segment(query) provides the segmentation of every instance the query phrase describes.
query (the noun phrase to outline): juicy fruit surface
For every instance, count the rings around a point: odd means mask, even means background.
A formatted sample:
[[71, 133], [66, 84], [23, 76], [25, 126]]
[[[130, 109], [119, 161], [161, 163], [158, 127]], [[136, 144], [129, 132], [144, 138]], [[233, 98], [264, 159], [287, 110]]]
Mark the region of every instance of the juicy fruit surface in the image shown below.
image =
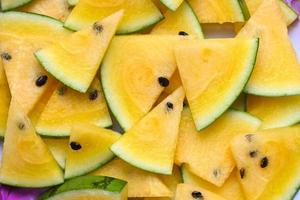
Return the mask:
[[65, 164], [67, 152], [69, 145], [69, 139], [67, 138], [53, 138], [47, 137], [49, 138], [43, 138], [44, 143], [45, 143], [52, 154], [54, 158], [62, 169], [65, 169]]
[[[99, 67], [106, 50], [115, 32], [124, 12], [120, 11], [102, 20], [97, 22], [90, 27], [74, 33], [60, 42], [47, 47], [36, 52], [35, 54], [38, 60], [45, 68], [48, 71], [59, 80], [70, 87], [81, 92], [86, 92], [90, 85]], [[88, 54], [84, 52], [89, 52]]]
[[10, 10], [21, 6], [30, 2], [32, 0], [1, 0], [1, 7], [2, 11]]
[[[256, 63], [253, 72], [245, 89], [247, 93], [263, 96], [276, 96], [295, 95], [300, 93], [300, 66], [297, 60], [296, 54], [288, 37], [286, 25], [277, 0], [269, 0], [263, 2], [259, 7], [255, 13], [239, 33], [237, 37], [260, 37], [260, 43]], [[276, 20], [276, 26], [271, 25]]]
[[134, 32], [148, 27], [160, 21], [163, 17], [159, 10], [155, 6], [151, 0], [109, 0], [105, 1], [101, 0], [83, 0], [78, 3], [69, 16], [65, 22], [65, 26], [71, 29], [75, 30], [79, 30], [92, 24], [96, 21], [105, 17], [119, 10], [124, 9], [124, 16], [118, 28], [117, 33], [124, 34]]
[[191, 35], [194, 35], [200, 38], [204, 38], [202, 31], [200, 23], [197, 18], [192, 9], [188, 3], [184, 1], [181, 5], [175, 12], [171, 11], [167, 11], [164, 15], [165, 19], [160, 22], [152, 29], [151, 34], [177, 34], [181, 31], [183, 31]]
[[230, 175], [235, 166], [235, 164], [230, 151], [230, 141], [236, 136], [240, 134], [256, 131], [259, 127], [261, 122], [257, 118], [253, 117], [246, 113], [238, 111], [230, 110], [225, 113], [209, 127], [199, 132], [195, 128], [190, 110], [186, 107], [182, 113], [182, 117], [180, 125], [178, 142], [176, 152], [175, 162], [179, 165], [183, 163], [186, 165], [187, 169], [209, 182], [217, 186], [221, 187]]
[[[123, 129], [127, 130], [133, 126], [138, 121], [150, 110], [164, 88], [159, 83], [158, 78], [163, 77], [169, 80], [176, 68], [176, 64], [173, 52], [173, 47], [180, 38], [177, 36], [139, 35], [141, 36], [118, 36], [113, 39], [104, 59], [101, 68], [101, 80], [105, 96], [111, 111]], [[130, 59], [128, 59], [128, 55], [130, 55]]]
[[[241, 135], [234, 139], [231, 144], [231, 148], [239, 171], [242, 169], [244, 173], [242, 177], [240, 175], [239, 179], [246, 197], [255, 200], [272, 199], [276, 200], [283, 199], [291, 199], [296, 192], [300, 182], [299, 177], [300, 172], [299, 164], [300, 166], [299, 151], [300, 127], [298, 126], [284, 128], [272, 129], [256, 132], [255, 134]], [[255, 156], [249, 152], [256, 152]]]
[[151, 173], [134, 167], [118, 158], [116, 158], [110, 162], [92, 173], [92, 175], [100, 175], [109, 176], [128, 181], [128, 197], [169, 197], [173, 194], [158, 176], [157, 174]]
[[62, 199], [67, 200], [83, 200], [81, 199], [88, 200], [123, 200], [127, 199], [127, 182], [122, 180], [109, 177], [101, 176], [81, 176], [83, 177], [78, 177], [67, 181], [63, 184], [47, 191], [38, 199], [41, 200], [58, 200]]
[[[118, 156], [133, 165], [142, 169], [153, 172], [165, 174], [171, 174], [173, 165], [178, 134], [178, 131], [180, 120], [184, 97], [184, 92], [181, 86], [151, 111], [134, 126], [125, 133], [116, 143], [112, 145], [111, 150]], [[155, 155], [155, 159], [153, 159], [153, 155]]]
[[192, 7], [201, 23], [218, 23], [233, 22], [231, 23], [237, 22], [241, 22], [245, 21], [247, 16], [243, 13], [245, 12], [241, 6], [239, 0], [220, 0], [216, 1], [212, 0], [201, 0], [203, 1], [195, 0], [188, 0], [188, 1]]
[[112, 125], [112, 123], [106, 103], [103, 96], [99, 80], [95, 79], [87, 93], [80, 93], [60, 84], [57, 88], [53, 93], [41, 115], [36, 126], [37, 131], [40, 135], [51, 136], [68, 136], [70, 133], [73, 124], [93, 124], [102, 127], [107, 127]]
[[9, 106], [11, 98], [10, 93], [9, 87], [7, 81], [5, 74], [5, 72], [3, 66], [2, 61], [0, 61], [0, 136], [4, 136], [4, 132], [5, 133], [7, 119]]
[[[63, 175], [61, 170], [40, 137], [36, 133], [29, 120], [24, 113], [21, 106], [13, 99], [10, 106], [4, 144], [3, 146], [2, 163], [0, 171], [0, 177], [1, 183], [21, 187], [44, 187], [58, 184], [63, 182]], [[11, 155], [14, 155], [14, 159], [12, 159]]]
[[161, 0], [161, 4], [162, 3], [171, 10], [174, 11], [176, 11], [180, 5], [185, 1], [183, 0]]
[[[114, 157], [114, 154], [110, 151], [110, 147], [121, 135], [111, 130], [101, 128], [94, 126], [90, 125], [85, 127], [79, 126], [73, 128], [70, 137], [69, 147], [67, 151], [67, 155], [65, 173], [65, 178], [70, 178], [75, 176], [79, 176], [87, 173], [101, 166], [106, 163]], [[80, 145], [80, 149], [73, 148], [71, 143], [75, 143]]]
[[186, 95], [197, 129], [200, 130], [208, 126], [214, 121], [224, 112], [225, 112], [239, 95], [247, 82], [254, 66], [255, 62], [258, 45], [258, 39], [211, 39], [209, 40], [183, 41], [175, 50], [176, 59], [180, 75]]

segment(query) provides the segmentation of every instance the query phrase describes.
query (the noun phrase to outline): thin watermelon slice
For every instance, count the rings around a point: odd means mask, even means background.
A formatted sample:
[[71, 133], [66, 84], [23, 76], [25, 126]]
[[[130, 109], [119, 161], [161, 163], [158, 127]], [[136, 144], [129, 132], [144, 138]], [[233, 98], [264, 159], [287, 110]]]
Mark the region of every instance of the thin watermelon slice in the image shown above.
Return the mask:
[[178, 184], [177, 187], [175, 198], [175, 200], [179, 200], [196, 199], [215, 200], [225, 200], [224, 198], [212, 192], [198, 186], [190, 185], [192, 184], [188, 184], [184, 183], [186, 184]]
[[[180, 87], [151, 111], [135, 125], [124, 134], [117, 142], [112, 145], [111, 149], [115, 154], [131, 164], [142, 169], [157, 173], [166, 174], [172, 174], [172, 170], [178, 134], [178, 130], [179, 126], [184, 97], [184, 92], [182, 87]], [[155, 155], [155, 159], [153, 159], [153, 155]]]
[[86, 92], [94, 78], [107, 48], [123, 15], [123, 11], [120, 11], [98, 22], [94, 23], [94, 25], [86, 29], [77, 32], [60, 42], [52, 45], [40, 50], [35, 53], [36, 57], [45, 68], [48, 71], [59, 80], [70, 87], [81, 92]]
[[182, 174], [184, 183], [192, 184], [193, 185], [198, 186], [205, 189], [213, 192], [225, 198], [225, 199], [236, 200], [245, 200], [243, 192], [241, 187], [238, 181], [237, 175], [237, 171], [236, 169], [232, 172], [230, 176], [226, 181], [221, 187], [218, 187], [202, 179], [189, 171], [185, 165], [184, 164], [181, 168], [181, 170]]
[[299, 149], [300, 135], [300, 126], [296, 126], [292, 127], [289, 127], [260, 131], [250, 134], [239, 136], [232, 141], [231, 148], [240, 173], [239, 174], [239, 181], [241, 184], [245, 195], [247, 199], [260, 200], [270, 199], [274, 200], [293, 199], [293, 197], [296, 193], [300, 184], [300, 160], [299, 155], [300, 147]]
[[8, 110], [11, 98], [10, 92], [6, 77], [4, 69], [2, 63], [2, 61], [0, 61], [0, 136], [2, 136], [3, 137], [5, 132], [7, 119], [8, 115]]
[[62, 169], [65, 169], [66, 158], [67, 152], [69, 145], [69, 139], [67, 138], [51, 138], [47, 137], [49, 138], [43, 138], [44, 143], [46, 144], [52, 154], [54, 158]]
[[171, 11], [167, 11], [164, 15], [165, 19], [160, 22], [152, 29], [151, 34], [182, 34], [186, 33], [192, 35], [194, 35], [200, 38], [204, 37], [200, 23], [197, 18], [189, 4], [185, 1], [181, 4], [181, 5], [175, 12]]
[[249, 12], [245, 3], [244, 0], [220, 0], [216, 1], [208, 0], [188, 0], [188, 1], [192, 7], [198, 17], [198, 18], [201, 23], [220, 23], [220, 24], [228, 22], [234, 23], [237, 22], [242, 22], [246, 21], [249, 17]]
[[127, 200], [127, 183], [126, 181], [109, 177], [99, 176], [82, 176], [67, 181], [63, 184], [47, 191], [39, 197], [39, 200], [57, 200], [61, 199], [66, 200], [108, 200]]
[[71, 129], [73, 124], [93, 124], [102, 127], [108, 127], [112, 125], [112, 123], [106, 103], [103, 96], [99, 80], [95, 79], [87, 93], [80, 93], [64, 86], [63, 85], [59, 85], [52, 95], [46, 106], [43, 111], [36, 126], [37, 131], [40, 135], [61, 137], [70, 135]]
[[[248, 37], [260, 37], [260, 44], [256, 63], [250, 79], [245, 89], [246, 93], [262, 96], [276, 96], [295, 95], [300, 94], [300, 66], [297, 60], [296, 54], [289, 39], [285, 21], [278, 4], [278, 0], [267, 0], [262, 3], [248, 22], [239, 33], [237, 37], [241, 38]], [[272, 25], [276, 21], [276, 26]]]
[[101, 80], [105, 96], [111, 111], [123, 129], [127, 130], [133, 126], [138, 121], [150, 110], [162, 91], [167, 86], [166, 84], [176, 69], [176, 62], [173, 53], [174, 46], [180, 38], [179, 36], [145, 35], [133, 35], [131, 36], [118, 36], [113, 39], [104, 59], [101, 68]]
[[185, 0], [161, 0], [162, 3], [168, 8], [173, 11], [176, 11], [184, 1]]
[[186, 94], [186, 96], [198, 131], [206, 127], [216, 120], [220, 115], [226, 111], [239, 95], [241, 93], [249, 78], [255, 63], [258, 46], [258, 39], [212, 39], [208, 40], [194, 40], [184, 41], [176, 48], [175, 53], [180, 75]]
[[19, 7], [28, 3], [32, 1], [30, 0], [1, 0], [1, 7], [2, 11], [12, 10], [13, 9]]
[[84, 28], [92, 24], [96, 21], [105, 17], [121, 9], [124, 9], [124, 16], [118, 28], [117, 33], [120, 34], [126, 34], [138, 31], [147, 28], [161, 20], [163, 17], [159, 10], [155, 6], [151, 0], [124, 0], [120, 1], [110, 0], [102, 1], [104, 0], [81, 0], [76, 6], [73, 10], [70, 15], [67, 19], [65, 23], [65, 27], [74, 30], [79, 30]]
[[110, 130], [97, 127], [97, 126], [88, 125], [82, 126], [73, 127], [70, 137], [69, 147], [67, 153], [66, 165], [65, 170], [65, 178], [68, 179], [73, 177], [82, 175], [94, 170], [105, 164], [113, 158], [114, 154], [110, 151], [110, 147], [120, 136], [120, 134]]
[[247, 100], [247, 111], [257, 117], [261, 119], [262, 121], [261, 129], [277, 128], [282, 127], [290, 126], [295, 124], [300, 121], [300, 96], [294, 96], [272, 97], [264, 97], [260, 96], [248, 95]]
[[44, 187], [58, 184], [63, 182], [63, 174], [47, 147], [39, 136], [35, 132], [34, 128], [19, 104], [19, 103], [12, 99], [9, 111], [7, 126], [3, 148], [2, 161], [0, 172], [0, 179], [1, 183], [20, 187]]
[[176, 152], [175, 162], [179, 165], [185, 163], [188, 169], [189, 170], [198, 176], [211, 183], [219, 187], [222, 186], [230, 175], [235, 166], [235, 164], [230, 151], [230, 141], [236, 136], [240, 134], [256, 131], [262, 122], [260, 120], [246, 113], [238, 111], [230, 110], [225, 113], [209, 127], [199, 132], [195, 128], [190, 110], [188, 108], [184, 108], [180, 125], [178, 142]]
[[92, 173], [92, 175], [96, 175], [109, 176], [125, 180], [128, 182], [128, 197], [171, 197], [172, 193], [168, 188], [158, 176], [157, 174], [151, 173], [134, 167], [130, 165], [118, 158], [116, 158], [110, 162]]

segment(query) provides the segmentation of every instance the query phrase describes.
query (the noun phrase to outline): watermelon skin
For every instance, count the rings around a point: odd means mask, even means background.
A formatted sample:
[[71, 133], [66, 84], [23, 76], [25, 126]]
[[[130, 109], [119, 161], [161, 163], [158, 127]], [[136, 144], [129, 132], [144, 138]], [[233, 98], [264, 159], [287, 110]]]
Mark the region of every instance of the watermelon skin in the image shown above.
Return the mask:
[[183, 0], [160, 0], [161, 2], [162, 3], [168, 8], [173, 11], [176, 11], [180, 5], [185, 1]]
[[33, 0], [2, 0], [1, 3], [1, 7], [2, 11], [6, 11], [11, 10], [24, 5], [32, 1]]

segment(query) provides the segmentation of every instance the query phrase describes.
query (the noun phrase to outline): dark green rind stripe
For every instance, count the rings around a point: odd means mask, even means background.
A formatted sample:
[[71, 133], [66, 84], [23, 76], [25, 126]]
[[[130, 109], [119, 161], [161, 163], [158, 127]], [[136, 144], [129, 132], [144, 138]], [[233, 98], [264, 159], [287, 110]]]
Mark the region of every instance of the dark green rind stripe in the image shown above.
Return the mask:
[[246, 3], [245, 0], [238, 0], [238, 2], [242, 11], [244, 18], [245, 22], [246, 21], [250, 18], [250, 12], [249, 11]]

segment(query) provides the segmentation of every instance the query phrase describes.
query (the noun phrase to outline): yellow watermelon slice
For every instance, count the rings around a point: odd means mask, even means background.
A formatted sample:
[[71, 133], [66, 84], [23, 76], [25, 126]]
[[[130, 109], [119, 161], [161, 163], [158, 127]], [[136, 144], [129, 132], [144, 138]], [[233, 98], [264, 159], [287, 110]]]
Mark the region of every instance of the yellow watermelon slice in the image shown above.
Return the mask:
[[34, 128], [19, 104], [13, 98], [9, 110], [7, 126], [3, 148], [2, 161], [0, 172], [0, 179], [1, 183], [20, 187], [44, 187], [58, 184], [63, 182], [63, 174], [47, 147], [39, 136], [35, 132]]
[[11, 98], [10, 92], [6, 77], [4, 69], [2, 63], [2, 61], [0, 61], [0, 136], [2, 136], [3, 137], [5, 132], [7, 119], [8, 114], [8, 110]]
[[65, 27], [74, 30], [79, 30], [86, 27], [103, 18], [121, 9], [125, 10], [124, 11], [124, 16], [118, 28], [117, 33], [122, 34], [126, 34], [138, 31], [147, 28], [161, 20], [163, 17], [159, 10], [155, 6], [151, 0], [104, 0], [81, 0], [75, 7], [67, 19], [65, 23]]
[[[111, 149], [115, 154], [131, 164], [142, 169], [156, 173], [167, 174], [172, 174], [172, 170], [174, 159], [180, 120], [184, 97], [184, 92], [181, 86], [151, 111], [135, 125], [124, 134], [117, 142], [112, 145]], [[152, 159], [154, 155], [156, 159]]]
[[108, 176], [128, 181], [128, 197], [171, 197], [172, 193], [168, 188], [158, 176], [157, 174], [151, 173], [134, 167], [130, 165], [118, 158], [116, 158], [110, 162], [92, 173], [92, 175], [97, 175]]
[[198, 131], [208, 126], [218, 118], [223, 113], [229, 108], [243, 90], [249, 78], [255, 63], [258, 46], [258, 39], [210, 39], [208, 40], [187, 40], [180, 43], [175, 50], [176, 58], [180, 75], [186, 94], [186, 96]]
[[89, 28], [74, 33], [60, 42], [47, 47], [36, 52], [35, 54], [40, 63], [55, 77], [66, 85], [81, 92], [86, 92], [94, 78], [107, 48], [112, 38], [123, 15], [123, 11], [120, 11], [104, 19], [95, 23]]
[[[296, 54], [289, 39], [285, 21], [280, 9], [278, 2], [278, 0], [267, 0], [261, 4], [255, 13], [239, 33], [237, 37], [241, 38], [258, 37], [260, 38], [260, 42], [257, 59], [253, 72], [245, 89], [245, 92], [256, 95], [263, 96], [276, 96], [295, 95], [300, 94], [300, 66], [297, 59]], [[276, 22], [276, 26], [272, 26], [274, 22]]]
[[300, 159], [299, 155], [300, 149], [299, 145], [300, 139], [300, 126], [296, 126], [292, 127], [288, 127], [275, 129], [270, 129], [256, 132], [253, 134], [248, 134], [239, 136], [232, 141], [231, 146], [232, 151], [239, 170], [239, 181], [241, 184], [245, 195], [247, 199], [256, 200], [263, 200], [270, 199], [274, 200], [293, 199], [293, 197], [297, 192], [300, 182]]
[[101, 88], [99, 80], [95, 79], [87, 93], [80, 93], [64, 86], [63, 85], [59, 85], [52, 95], [46, 106], [41, 114], [36, 127], [37, 131], [40, 135], [61, 137], [64, 136], [69, 136], [72, 128], [73, 124], [93, 124], [102, 127], [108, 127], [112, 125], [112, 122], [109, 113]]
[[190, 110], [188, 108], [184, 108], [180, 125], [178, 142], [176, 152], [175, 162], [180, 165], [185, 163], [188, 169], [195, 174], [207, 181], [217, 186], [221, 187], [230, 175], [235, 166], [235, 164], [230, 151], [230, 141], [236, 136], [240, 134], [256, 131], [259, 127], [261, 122], [256, 118], [246, 113], [238, 111], [230, 110], [225, 113], [209, 127], [199, 132], [195, 128]]

